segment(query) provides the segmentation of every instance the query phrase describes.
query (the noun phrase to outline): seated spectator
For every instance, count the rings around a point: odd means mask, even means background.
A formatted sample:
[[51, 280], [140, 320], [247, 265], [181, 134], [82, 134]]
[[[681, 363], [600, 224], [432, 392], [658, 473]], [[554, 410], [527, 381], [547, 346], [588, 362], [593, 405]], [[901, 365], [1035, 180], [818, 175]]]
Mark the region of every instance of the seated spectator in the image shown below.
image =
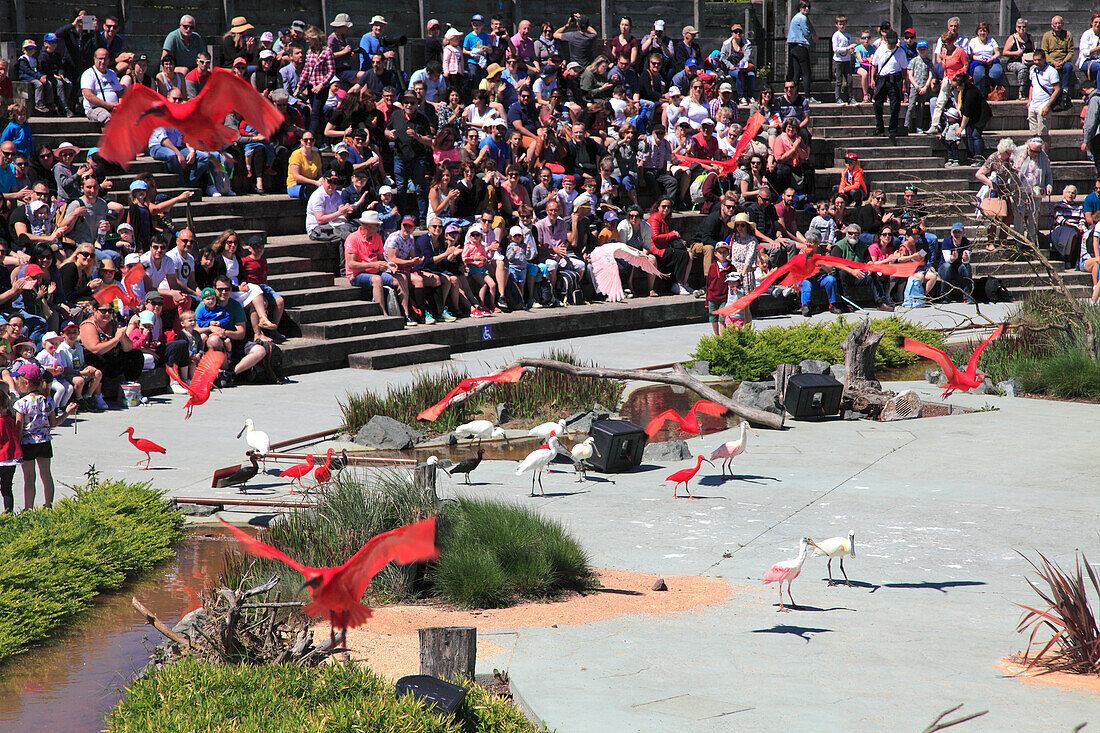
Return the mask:
[[259, 285], [250, 283], [242, 279], [244, 269], [239, 252], [239, 238], [236, 232], [230, 229], [223, 232], [214, 242], [211, 248], [222, 260], [224, 267], [224, 276], [235, 287], [230, 297], [246, 310], [256, 341], [271, 340], [262, 332], [266, 330], [277, 331], [277, 324], [269, 318], [263, 292]]
[[[392, 273], [397, 269], [395, 265], [386, 260], [382, 238], [379, 234], [381, 219], [376, 211], [368, 210], [361, 215], [358, 229], [350, 234], [344, 242], [344, 257], [345, 273], [351, 284], [362, 288], [371, 287], [374, 299], [388, 315], [394, 316], [402, 314], [388, 312], [383, 287], [397, 284]], [[399, 306], [404, 307], [404, 292], [400, 291], [401, 299]]]
[[1082, 238], [1086, 228], [1082, 204], [1077, 202], [1077, 187], [1071, 184], [1064, 187], [1061, 200], [1054, 205], [1054, 215], [1053, 226], [1050, 236], [1052, 245], [1062, 256], [1068, 268], [1075, 267], [1079, 259]]
[[[821, 289], [825, 291], [828, 301], [828, 312], [835, 314], [843, 313], [836, 304], [837, 292], [837, 278], [824, 266], [819, 266], [818, 272], [804, 280], [801, 285], [801, 315], [808, 318], [811, 313], [811, 303], [814, 290]], [[797, 241], [796, 245], [798, 254], [817, 254], [820, 243], [820, 236], [816, 231], [811, 231]]]
[[119, 101], [123, 90], [115, 71], [108, 68], [109, 52], [104, 48], [95, 50], [93, 66], [87, 69], [81, 76], [81, 86], [85, 113], [88, 119], [105, 126]]
[[77, 303], [91, 299], [96, 292], [104, 285], [103, 281], [98, 275], [94, 246], [90, 244], [80, 244], [74, 251], [62, 264], [60, 270], [61, 289], [64, 294], [65, 302], [71, 306], [75, 307]]
[[852, 151], [844, 154], [844, 162], [845, 166], [841, 173], [841, 179], [838, 185], [833, 187], [833, 193], [844, 193], [854, 205], [861, 205], [868, 195], [868, 188], [864, 176], [864, 172], [858, 161], [858, 155]]
[[142, 354], [134, 349], [125, 329], [120, 326], [115, 318], [114, 312], [109, 305], [96, 304], [90, 317], [79, 325], [80, 339], [87, 364], [99, 370], [105, 379], [131, 381], [136, 380], [142, 372], [144, 361]]
[[184, 97], [187, 99], [192, 99], [198, 95], [205, 85], [209, 78], [212, 72], [211, 58], [205, 51], [201, 51], [197, 56], [195, 67], [186, 73], [185, 78], [185, 92]]
[[[871, 262], [883, 264], [891, 264], [899, 261], [898, 245], [893, 236], [893, 228], [889, 225], [884, 225], [878, 232], [873, 242], [868, 249], [868, 255]], [[878, 309], [886, 311], [893, 311], [896, 304], [891, 297], [891, 292], [904, 283], [897, 283], [898, 279], [884, 274], [872, 273], [872, 285], [875, 299]]]
[[332, 243], [339, 249], [338, 260], [342, 258], [342, 243], [354, 229], [347, 217], [355, 207], [351, 203], [345, 203], [338, 189], [340, 180], [338, 171], [330, 169], [321, 179], [321, 186], [310, 195], [306, 209], [306, 232], [312, 241]]
[[[211, 157], [209, 153], [193, 149], [187, 145], [181, 133], [174, 128], [159, 127], [155, 130], [148, 140], [147, 153], [153, 158], [166, 164], [168, 168], [179, 176], [180, 183], [191, 187], [205, 190], [208, 195], [212, 195], [216, 190], [213, 184], [208, 183], [211, 166]], [[171, 90], [168, 97], [170, 102], [181, 102], [180, 90]]]
[[315, 137], [313, 132], [304, 132], [301, 137], [301, 147], [289, 156], [287, 182], [287, 192], [290, 197], [308, 199], [321, 185], [322, 160], [320, 154], [314, 148]]
[[41, 114], [47, 114], [51, 111], [49, 105], [52, 98], [52, 88], [46, 75], [39, 68], [39, 62], [37, 56], [38, 47], [35, 41], [27, 38], [22, 45], [22, 55], [18, 58], [15, 80], [31, 85], [33, 90], [35, 110]]
[[81, 197], [69, 203], [64, 217], [74, 217], [72, 228], [68, 235], [76, 242], [96, 242], [96, 258], [109, 257], [118, 264], [122, 258], [117, 250], [106, 247], [106, 237], [112, 226], [112, 221], [117, 219], [122, 213], [122, 206], [115, 202], [108, 202], [99, 196], [100, 188], [98, 179], [92, 175], [87, 175], [83, 178]]
[[782, 131], [772, 142], [771, 152], [775, 162], [775, 185], [781, 188], [793, 187], [799, 192], [812, 195], [814, 191], [814, 170], [809, 161], [809, 146], [800, 132], [798, 118], [788, 117], [784, 120]]
[[483, 233], [480, 228], [471, 227], [467, 233], [467, 237], [463, 248], [462, 259], [467, 269], [467, 275], [479, 300], [484, 306], [485, 310], [480, 313], [474, 313], [474, 318], [493, 312], [502, 313], [498, 303], [499, 292], [497, 283], [494, 278], [490, 275], [489, 268], [493, 266], [491, 256], [484, 244]]
[[228, 355], [220, 377], [223, 386], [230, 386], [235, 383], [236, 378], [258, 365], [267, 357], [268, 351], [262, 343], [248, 340], [245, 323], [249, 322], [241, 305], [231, 297], [234, 291], [234, 286], [227, 276], [220, 276], [215, 279], [214, 286], [217, 305], [228, 310], [230, 317], [229, 326], [224, 328], [218, 325], [211, 325], [205, 329], [199, 328], [199, 332], [207, 332], [207, 348], [222, 350]]
[[[417, 256], [423, 257], [422, 272], [430, 273], [439, 278], [445, 304], [442, 310], [442, 320], [449, 322], [456, 320], [455, 314], [460, 312], [460, 301], [464, 301], [466, 311], [472, 310], [476, 301], [470, 289], [461, 260], [461, 248], [455, 235], [459, 230], [457, 226], [452, 225], [445, 228], [442, 220], [438, 218], [429, 223], [427, 233], [421, 235], [415, 239]], [[455, 230], [448, 236], [450, 229]], [[442, 281], [446, 281], [445, 287]]]
[[170, 54], [165, 54], [161, 61], [161, 71], [154, 77], [153, 90], [165, 97], [173, 90], [179, 90], [182, 100], [187, 100], [185, 74], [176, 70], [176, 63], [174, 57]]
[[[280, 324], [285, 308], [285, 299], [267, 283], [268, 273], [268, 264], [265, 253], [266, 244], [262, 238], [256, 237], [249, 246], [249, 252], [241, 261], [241, 282], [259, 287], [262, 292], [265, 306], [270, 314], [269, 319], [271, 323], [276, 325]], [[286, 340], [276, 330], [272, 330], [272, 338], [277, 341]]]
[[972, 293], [973, 283], [970, 261], [970, 241], [965, 235], [965, 226], [957, 222], [951, 226], [950, 235], [942, 241], [943, 262], [939, 267], [939, 277], [945, 288], [944, 299], [951, 301], [957, 293], [961, 293], [966, 302], [973, 303]]
[[[830, 249], [831, 256], [837, 257], [861, 264], [869, 262], [870, 258], [867, 245], [861, 239], [862, 230], [857, 223], [848, 223], [843, 229], [843, 237], [838, 238]], [[844, 296], [851, 293], [851, 289], [856, 286], [871, 285], [872, 273], [860, 270], [838, 270], [838, 283], [840, 295]]]
[[58, 360], [63, 369], [62, 375], [73, 385], [73, 395], [79, 408], [99, 412], [108, 408], [101, 391], [103, 375], [102, 371], [87, 363], [84, 349], [79, 340], [80, 334], [80, 327], [72, 321], [67, 321], [62, 325], [61, 334], [63, 338], [57, 351]]
[[651, 253], [655, 256], [659, 269], [671, 278], [673, 294], [684, 295], [693, 294], [686, 284], [691, 265], [691, 256], [679, 232], [671, 228], [672, 206], [672, 199], [662, 198], [655, 204], [648, 219], [651, 230]]

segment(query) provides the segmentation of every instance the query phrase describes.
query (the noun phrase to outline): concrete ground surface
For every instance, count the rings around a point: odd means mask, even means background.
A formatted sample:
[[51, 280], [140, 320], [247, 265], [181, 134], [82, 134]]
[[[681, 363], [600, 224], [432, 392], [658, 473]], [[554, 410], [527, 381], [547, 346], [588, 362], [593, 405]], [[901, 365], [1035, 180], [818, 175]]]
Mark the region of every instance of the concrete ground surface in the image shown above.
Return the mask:
[[[706, 463], [692, 487], [699, 499], [674, 499], [665, 476], [687, 463], [643, 465], [639, 470], [577, 483], [570, 472], [545, 476], [546, 497], [528, 498], [529, 477], [514, 476], [514, 462], [487, 461], [473, 475], [474, 487], [462, 487], [442, 475], [442, 493], [461, 491], [515, 500], [562, 521], [589, 552], [594, 566], [670, 575], [704, 575], [727, 578], [735, 590], [723, 605], [669, 616], [624, 617], [576, 627], [505, 629], [491, 635], [507, 651], [479, 661], [479, 672], [507, 668], [522, 701], [557, 731], [922, 730], [942, 711], [964, 702], [961, 714], [989, 709], [989, 714], [958, 727], [959, 731], [1068, 730], [1085, 721], [1100, 726], [1100, 696], [1006, 678], [996, 665], [1027, 642], [1015, 629], [1022, 612], [1013, 604], [1039, 601], [1024, 581], [1030, 566], [1016, 553], [1040, 551], [1068, 566], [1077, 547], [1099, 560], [1095, 461], [1086, 447], [1100, 442], [1100, 406], [958, 394], [952, 404], [998, 410], [896, 423], [788, 421], [788, 429], [750, 434], [748, 451], [734, 462], [735, 479], [723, 481]], [[246, 446], [233, 438], [248, 416], [275, 441], [338, 426], [337, 398], [345, 393], [409, 380], [416, 370], [377, 372], [344, 370], [298, 376], [292, 385], [225, 389], [183, 421], [183, 396], [166, 396], [140, 408], [94, 415], [58, 429], [54, 467], [58, 481], [76, 482], [91, 461], [104, 477], [146, 478], [175, 495], [239, 495], [235, 489], [210, 490], [212, 469], [240, 461]], [[697, 325], [461, 354], [472, 370], [561, 345], [607, 366], [636, 367], [685, 359], [708, 326]], [[857, 556], [844, 564], [856, 587], [826, 587], [824, 559], [811, 558], [792, 588], [800, 609], [778, 614], [775, 585], [763, 587], [759, 579], [773, 562], [795, 557], [799, 538], [843, 535], [854, 529]], [[127, 426], [169, 448], [148, 473], [129, 466], [140, 457], [118, 434]], [[285, 480], [261, 475], [253, 484], [256, 496], [290, 498]], [[909, 317], [943, 326], [974, 313], [957, 305], [957, 318], [924, 308]], [[732, 431], [688, 440], [694, 453], [707, 452], [733, 436]], [[939, 390], [923, 383], [897, 383], [890, 388], [913, 387], [927, 400], [939, 400]], [[1008, 307], [982, 308], [996, 320], [1004, 317]], [[801, 321], [795, 317], [759, 322], [758, 327]], [[223, 516], [243, 522], [253, 515], [229, 510]]]

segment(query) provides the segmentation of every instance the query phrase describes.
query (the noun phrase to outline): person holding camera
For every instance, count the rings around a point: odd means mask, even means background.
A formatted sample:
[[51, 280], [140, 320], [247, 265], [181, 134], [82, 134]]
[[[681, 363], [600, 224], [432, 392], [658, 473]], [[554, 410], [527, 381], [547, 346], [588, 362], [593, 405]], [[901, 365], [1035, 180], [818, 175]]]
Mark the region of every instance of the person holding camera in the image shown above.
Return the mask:
[[566, 61], [578, 63], [587, 68], [594, 62], [598, 53], [600, 44], [597, 32], [590, 26], [588, 16], [580, 13], [573, 13], [565, 25], [554, 32], [554, 38], [566, 44]]

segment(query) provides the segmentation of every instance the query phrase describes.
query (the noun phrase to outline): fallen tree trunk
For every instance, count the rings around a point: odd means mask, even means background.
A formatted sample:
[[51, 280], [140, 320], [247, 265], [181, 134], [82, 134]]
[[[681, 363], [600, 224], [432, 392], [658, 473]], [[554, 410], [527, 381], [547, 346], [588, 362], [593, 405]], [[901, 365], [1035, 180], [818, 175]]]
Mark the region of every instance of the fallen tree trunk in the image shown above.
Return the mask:
[[783, 429], [783, 417], [739, 403], [726, 396], [689, 374], [678, 363], [674, 367], [674, 373], [668, 373], [629, 369], [616, 369], [600, 367], [584, 367], [549, 359], [535, 358], [518, 358], [506, 369], [518, 366], [547, 369], [585, 378], [601, 378], [645, 381], [677, 385], [691, 390], [704, 398], [720, 404], [731, 412], [756, 426], [777, 429]]

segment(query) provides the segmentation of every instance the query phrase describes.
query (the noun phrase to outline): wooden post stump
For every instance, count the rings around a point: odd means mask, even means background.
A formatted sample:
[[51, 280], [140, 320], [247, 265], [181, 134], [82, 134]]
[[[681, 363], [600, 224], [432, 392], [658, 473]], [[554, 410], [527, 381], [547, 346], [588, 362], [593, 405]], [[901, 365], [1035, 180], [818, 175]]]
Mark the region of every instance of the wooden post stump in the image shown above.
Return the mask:
[[775, 387], [779, 404], [784, 404], [786, 386], [789, 379], [793, 376], [801, 373], [801, 366], [796, 364], [779, 364], [776, 368], [776, 374]]
[[435, 464], [419, 464], [414, 469], [414, 484], [417, 489], [423, 491], [430, 488], [433, 492], [436, 492], [437, 483], [436, 479], [437, 473]]
[[846, 372], [844, 386], [844, 403], [850, 403], [853, 410], [876, 416], [888, 399], [894, 396], [893, 392], [883, 391], [882, 386], [875, 376], [875, 357], [879, 343], [886, 331], [870, 331], [870, 318], [866, 318], [848, 334], [841, 344]]
[[459, 675], [474, 676], [476, 657], [476, 627], [429, 627], [419, 629], [420, 649], [420, 673], [448, 681], [454, 681]]

